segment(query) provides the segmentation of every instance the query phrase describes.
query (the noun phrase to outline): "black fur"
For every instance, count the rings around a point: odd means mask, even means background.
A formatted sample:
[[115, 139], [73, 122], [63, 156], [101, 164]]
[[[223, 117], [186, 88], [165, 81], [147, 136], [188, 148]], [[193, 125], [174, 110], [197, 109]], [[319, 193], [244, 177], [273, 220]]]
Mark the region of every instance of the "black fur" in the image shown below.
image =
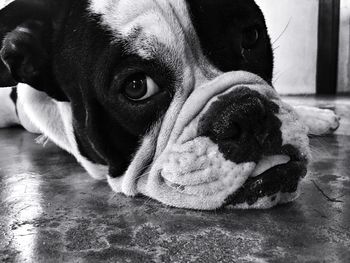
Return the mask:
[[[59, 101], [67, 101], [67, 98], [58, 84], [52, 70], [51, 56], [51, 36], [52, 30], [48, 22], [41, 20], [29, 20], [17, 26], [14, 30], [7, 34], [3, 42], [3, 47], [1, 51], [1, 57], [7, 67], [13, 78], [17, 82], [26, 83], [41, 91], [45, 92], [51, 97]], [[22, 32], [24, 27], [28, 32]]]
[[[46, 17], [46, 10], [43, 9], [42, 2], [44, 1], [38, 1], [34, 0], [30, 2], [23, 0], [19, 0], [9, 4], [6, 8], [0, 10], [0, 39], [1, 43], [5, 36], [5, 35], [13, 30], [19, 25], [28, 20], [35, 18], [42, 20]], [[17, 83], [13, 78], [11, 74], [8, 70], [4, 63], [0, 60], [0, 87], [4, 87], [13, 86], [17, 84]]]
[[14, 104], [15, 106], [17, 103], [18, 97], [17, 93], [17, 89], [16, 88], [12, 88], [10, 95], [10, 97]]
[[[273, 53], [263, 14], [259, 8], [253, 0], [186, 0], [188, 5], [193, 23], [195, 27], [205, 54], [213, 64], [221, 70], [225, 72], [237, 70], [243, 70], [257, 74], [271, 84], [273, 72]], [[249, 35], [251, 30], [257, 30], [258, 38], [256, 42], [249, 43]]]
[[[67, 99], [57, 82], [52, 70], [52, 43], [53, 39], [52, 35], [60, 14], [59, 9], [55, 8], [54, 1], [32, 0], [16, 0], [0, 11], [0, 34], [3, 38], [1, 53], [0, 69], [8, 69], [0, 72], [6, 79], [0, 83], [0, 86], [9, 86], [19, 82], [26, 83], [41, 91], [43, 91], [53, 98], [60, 101], [66, 101]], [[64, 6], [64, 0], [61, 5]], [[11, 78], [8, 77], [10, 72]]]

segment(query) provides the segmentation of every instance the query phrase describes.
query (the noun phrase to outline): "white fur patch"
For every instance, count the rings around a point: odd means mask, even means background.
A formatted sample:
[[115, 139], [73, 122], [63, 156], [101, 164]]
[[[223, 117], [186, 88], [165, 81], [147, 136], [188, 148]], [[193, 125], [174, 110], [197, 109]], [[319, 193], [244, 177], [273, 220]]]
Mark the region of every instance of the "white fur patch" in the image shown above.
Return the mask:
[[23, 110], [28, 117], [31, 121], [42, 133], [46, 135], [55, 143], [60, 147], [69, 152], [72, 153], [71, 147], [64, 130], [64, 126], [59, 110], [58, 110], [56, 102], [49, 97], [44, 93], [36, 90], [25, 84], [18, 84], [18, 99], [23, 108]]
[[243, 164], [231, 171], [233, 176], [223, 175], [220, 179], [209, 184], [205, 184], [196, 186], [191, 185], [189, 186], [177, 186], [170, 182], [164, 179], [161, 167], [161, 163], [155, 163], [147, 176], [141, 178], [138, 183], [138, 188], [140, 192], [165, 204], [176, 207], [193, 209], [212, 210], [221, 207], [227, 197], [238, 189], [245, 181], [256, 165], [252, 163]]
[[185, 21], [178, 21], [173, 12], [182, 13], [187, 11], [186, 7], [182, 1], [149, 0], [138, 0], [136, 5], [134, 1], [122, 0], [114, 1], [112, 0], [92, 0], [90, 3], [90, 12], [102, 15], [103, 24], [113, 31], [116, 37], [116, 41], [122, 36], [127, 38], [134, 35], [135, 30], [143, 29], [136, 41], [134, 38], [132, 50], [136, 52], [143, 57], [147, 57], [152, 49], [154, 49], [154, 41], [152, 46], [152, 40], [163, 44], [172, 50], [174, 54], [184, 54], [183, 50], [178, 50], [185, 46], [178, 43], [184, 40], [183, 31], [179, 23], [183, 23], [185, 28], [189, 28], [190, 22], [187, 15], [180, 16]]
[[219, 150], [218, 145], [214, 143], [208, 138], [203, 137], [199, 137], [191, 141], [187, 142], [182, 145], [175, 145], [170, 147], [170, 151], [165, 152], [159, 161], [162, 165], [161, 175], [168, 183], [170, 187], [179, 186], [184, 194], [192, 195], [205, 196], [212, 195], [214, 198], [216, 194], [226, 190], [226, 188], [231, 187], [235, 184], [237, 190], [241, 185], [242, 178], [246, 179], [250, 170], [255, 168], [255, 163], [250, 163], [239, 165], [225, 159]]

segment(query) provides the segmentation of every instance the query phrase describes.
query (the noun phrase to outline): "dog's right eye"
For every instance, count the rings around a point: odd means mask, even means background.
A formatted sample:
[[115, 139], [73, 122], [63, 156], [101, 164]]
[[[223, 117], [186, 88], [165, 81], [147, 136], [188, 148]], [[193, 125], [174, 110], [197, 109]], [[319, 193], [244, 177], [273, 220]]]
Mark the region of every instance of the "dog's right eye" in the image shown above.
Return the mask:
[[156, 94], [160, 91], [160, 89], [156, 83], [149, 76], [139, 73], [141, 74], [136, 74], [130, 77], [126, 80], [124, 84], [123, 91], [124, 95], [129, 99], [135, 101], [140, 101], [145, 100], [151, 97]]

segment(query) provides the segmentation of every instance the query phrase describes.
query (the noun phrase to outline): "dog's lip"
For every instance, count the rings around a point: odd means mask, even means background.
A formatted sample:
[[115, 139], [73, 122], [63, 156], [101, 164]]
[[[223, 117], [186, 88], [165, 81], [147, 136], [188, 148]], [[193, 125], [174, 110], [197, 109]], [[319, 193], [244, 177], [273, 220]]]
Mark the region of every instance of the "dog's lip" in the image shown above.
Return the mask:
[[255, 177], [248, 178], [241, 188], [240, 188], [228, 197], [225, 201], [223, 207], [230, 206], [235, 206], [241, 204], [247, 203], [248, 205], [252, 205], [257, 202], [258, 198], [268, 197], [272, 197], [279, 193], [292, 193], [296, 192], [300, 179], [306, 176], [307, 170], [307, 160], [296, 160], [294, 161], [289, 161], [288, 163], [275, 166], [267, 170], [263, 173]]
[[[164, 182], [169, 186], [169, 187], [174, 188], [180, 191], [185, 191], [186, 187], [198, 187], [207, 185], [211, 183], [217, 182], [219, 181], [218, 179], [214, 180], [209, 180], [201, 183], [191, 184], [181, 184], [170, 181], [170, 180], [163, 176], [161, 171], [160, 170], [159, 174]], [[195, 172], [199, 172], [203, 170], [195, 170]]]

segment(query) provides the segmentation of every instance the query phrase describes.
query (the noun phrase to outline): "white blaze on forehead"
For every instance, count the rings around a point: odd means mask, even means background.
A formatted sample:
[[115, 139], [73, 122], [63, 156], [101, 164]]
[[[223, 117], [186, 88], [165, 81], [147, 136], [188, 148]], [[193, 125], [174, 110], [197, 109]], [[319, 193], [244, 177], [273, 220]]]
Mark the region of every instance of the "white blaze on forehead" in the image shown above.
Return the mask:
[[101, 15], [102, 19], [102, 23], [118, 35], [125, 37], [129, 36], [135, 32], [135, 29], [142, 29], [143, 36], [150, 37], [156, 37], [157, 41], [164, 44], [168, 47], [181, 48], [180, 43], [185, 41], [184, 33], [184, 28], [191, 30], [191, 22], [187, 10], [186, 5], [183, 0], [176, 0], [172, 1], [162, 0], [139, 0], [135, 1], [125, 0], [90, 0], [90, 12]]

